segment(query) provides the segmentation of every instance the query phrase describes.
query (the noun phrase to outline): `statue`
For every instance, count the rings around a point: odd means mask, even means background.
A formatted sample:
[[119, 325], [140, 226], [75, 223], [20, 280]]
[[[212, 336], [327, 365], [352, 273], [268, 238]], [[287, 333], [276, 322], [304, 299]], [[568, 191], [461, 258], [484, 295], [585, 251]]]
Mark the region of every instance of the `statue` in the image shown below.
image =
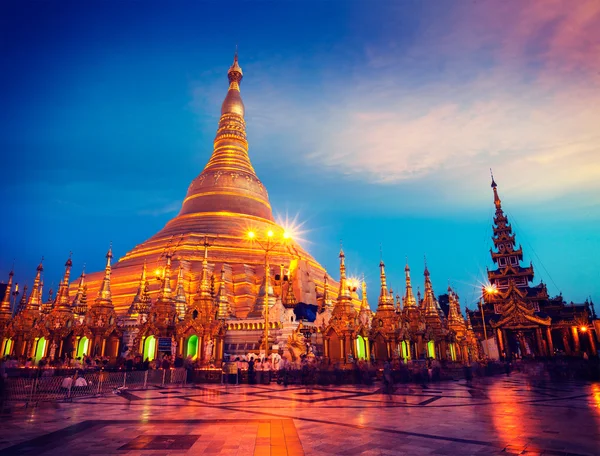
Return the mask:
[[288, 350], [292, 358], [292, 361], [296, 361], [300, 359], [300, 356], [306, 352], [306, 346], [303, 335], [299, 332], [302, 327], [302, 322], [298, 327], [288, 338], [286, 347]]
[[171, 344], [171, 353], [172, 355], [176, 355], [177, 351], [177, 343], [174, 337], [172, 335]]
[[209, 339], [206, 345], [205, 350], [205, 355], [204, 359], [209, 362], [212, 358], [213, 348], [214, 343], [213, 343], [212, 339]]

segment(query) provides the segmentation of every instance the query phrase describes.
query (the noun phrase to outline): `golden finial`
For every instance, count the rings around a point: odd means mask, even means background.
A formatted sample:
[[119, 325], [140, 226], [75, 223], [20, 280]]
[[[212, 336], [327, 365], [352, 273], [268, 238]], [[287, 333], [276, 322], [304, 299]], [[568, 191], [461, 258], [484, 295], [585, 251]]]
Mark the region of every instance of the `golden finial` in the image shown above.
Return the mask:
[[490, 168], [491, 177], [492, 181], [491, 186], [493, 190], [494, 196], [494, 202], [497, 209], [498, 210], [502, 209], [501, 208], [501, 201], [498, 194], [497, 189], [497, 185], [494, 179], [493, 172], [492, 174], [492, 169]]

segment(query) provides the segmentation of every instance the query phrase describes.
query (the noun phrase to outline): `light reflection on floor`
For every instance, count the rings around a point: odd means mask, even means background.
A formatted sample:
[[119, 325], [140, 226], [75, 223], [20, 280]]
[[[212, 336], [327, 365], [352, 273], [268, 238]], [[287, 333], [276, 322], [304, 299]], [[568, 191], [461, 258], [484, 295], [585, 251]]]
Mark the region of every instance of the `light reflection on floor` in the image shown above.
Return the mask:
[[263, 385], [247, 386], [199, 385], [193, 388], [151, 389], [144, 391], [130, 391], [130, 398], [111, 395], [106, 397], [77, 399], [73, 403], [49, 404], [32, 409], [22, 409], [3, 419], [0, 428], [0, 454], [75, 454], [79, 455], [112, 453], [125, 454], [304, 454], [311, 455], [334, 454], [571, 454], [588, 455], [597, 454], [600, 437], [600, 385], [574, 382], [555, 384], [532, 382], [522, 376], [514, 375], [481, 380], [470, 386], [461, 381], [428, 385], [398, 385], [392, 395], [382, 394], [380, 384], [369, 387], [316, 387], [311, 390], [296, 386]]

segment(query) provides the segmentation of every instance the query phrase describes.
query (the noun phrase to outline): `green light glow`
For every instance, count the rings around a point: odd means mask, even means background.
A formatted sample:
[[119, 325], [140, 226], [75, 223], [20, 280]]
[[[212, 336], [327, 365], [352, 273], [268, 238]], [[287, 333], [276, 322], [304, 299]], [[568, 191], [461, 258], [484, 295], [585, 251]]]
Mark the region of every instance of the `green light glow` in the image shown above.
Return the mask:
[[156, 340], [154, 336], [148, 336], [144, 344], [144, 354], [143, 356], [144, 360], [147, 359], [150, 361], [154, 360], [155, 356], [156, 346]]
[[36, 362], [43, 358], [45, 351], [47, 341], [43, 337], [38, 340], [35, 357]]
[[362, 360], [366, 359], [366, 357], [365, 342], [363, 337], [359, 335], [356, 340], [356, 353], [357, 359], [361, 359]]
[[197, 335], [193, 335], [188, 339], [187, 348], [187, 355], [192, 357], [194, 361], [198, 356], [198, 339]]

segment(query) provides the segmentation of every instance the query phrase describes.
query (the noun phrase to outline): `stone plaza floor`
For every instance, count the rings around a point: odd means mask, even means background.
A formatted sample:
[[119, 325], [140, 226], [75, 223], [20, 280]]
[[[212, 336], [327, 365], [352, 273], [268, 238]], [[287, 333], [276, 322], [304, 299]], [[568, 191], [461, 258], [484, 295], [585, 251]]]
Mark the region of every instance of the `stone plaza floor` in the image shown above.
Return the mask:
[[437, 383], [426, 385], [397, 385], [392, 395], [383, 394], [380, 385], [368, 387], [315, 387], [311, 390], [296, 386], [262, 385], [247, 386], [196, 385], [182, 388], [154, 388], [105, 397], [81, 399], [68, 403], [42, 404], [35, 408], [17, 408], [0, 418], [0, 455], [160, 455], [199, 454], [222, 455], [423, 455], [476, 455], [497, 454], [600, 455], [600, 384], [578, 382], [542, 383], [531, 381], [520, 373], [507, 377], [485, 378], [468, 385], [464, 381]]

